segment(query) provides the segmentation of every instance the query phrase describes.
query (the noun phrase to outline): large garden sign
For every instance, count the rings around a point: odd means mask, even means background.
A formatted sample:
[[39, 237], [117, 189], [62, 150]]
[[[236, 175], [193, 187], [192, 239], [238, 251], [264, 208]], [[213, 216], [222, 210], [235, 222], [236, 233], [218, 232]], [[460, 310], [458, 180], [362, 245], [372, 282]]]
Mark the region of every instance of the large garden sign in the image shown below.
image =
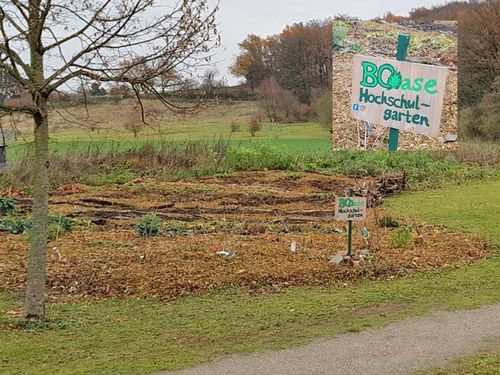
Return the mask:
[[351, 99], [352, 105], [351, 110], [353, 118], [392, 128], [437, 138], [439, 131], [440, 123], [448, 69], [444, 67], [406, 62], [359, 55], [355, 55], [353, 62], [352, 92]]

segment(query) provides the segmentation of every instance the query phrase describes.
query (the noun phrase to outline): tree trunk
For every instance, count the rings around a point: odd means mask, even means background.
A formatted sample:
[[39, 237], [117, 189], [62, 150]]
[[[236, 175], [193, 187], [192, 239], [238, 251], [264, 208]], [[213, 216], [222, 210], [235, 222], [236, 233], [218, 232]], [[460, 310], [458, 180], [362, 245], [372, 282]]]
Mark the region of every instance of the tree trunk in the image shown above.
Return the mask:
[[48, 128], [47, 103], [46, 98], [35, 99], [39, 111], [33, 115], [35, 124], [34, 135], [33, 190], [33, 215], [31, 237], [31, 247], [28, 259], [27, 286], [24, 310], [24, 315], [27, 320], [31, 320], [42, 321], [45, 316], [45, 294], [48, 229], [49, 166], [49, 158], [48, 141], [49, 137]]

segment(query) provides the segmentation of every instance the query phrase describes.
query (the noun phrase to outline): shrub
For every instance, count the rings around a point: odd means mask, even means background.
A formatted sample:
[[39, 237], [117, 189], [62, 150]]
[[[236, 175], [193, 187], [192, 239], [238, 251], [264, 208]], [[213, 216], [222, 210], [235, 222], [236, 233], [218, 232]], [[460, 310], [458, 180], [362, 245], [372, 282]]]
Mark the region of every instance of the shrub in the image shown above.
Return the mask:
[[0, 198], [0, 214], [5, 215], [9, 215], [14, 212], [17, 204], [17, 201], [13, 198], [7, 197], [3, 197], [5, 198]]
[[412, 238], [412, 232], [410, 228], [401, 228], [397, 233], [390, 237], [390, 241], [393, 246], [399, 248], [404, 247], [408, 245]]
[[232, 121], [230, 125], [231, 131], [232, 133], [237, 132], [241, 131], [240, 130], [240, 126], [236, 121]]
[[25, 233], [30, 229], [30, 225], [29, 222], [24, 219], [20, 218], [10, 217], [6, 217], [6, 218], [0, 221], [0, 230], [8, 231], [10, 233], [16, 235]]
[[144, 237], [154, 237], [159, 235], [161, 231], [160, 229], [161, 225], [161, 219], [157, 216], [153, 214], [149, 214], [142, 217], [139, 222], [136, 226], [136, 232], [139, 236]]
[[255, 137], [256, 133], [262, 130], [262, 123], [260, 118], [256, 117], [252, 117], [250, 120], [249, 129], [252, 137]]
[[297, 114], [301, 114], [302, 109], [299, 101], [295, 95], [292, 92], [281, 87], [277, 80], [273, 76], [263, 81], [259, 86], [260, 98], [260, 105], [263, 112], [270, 122], [279, 122], [283, 120], [290, 122], [297, 119]]

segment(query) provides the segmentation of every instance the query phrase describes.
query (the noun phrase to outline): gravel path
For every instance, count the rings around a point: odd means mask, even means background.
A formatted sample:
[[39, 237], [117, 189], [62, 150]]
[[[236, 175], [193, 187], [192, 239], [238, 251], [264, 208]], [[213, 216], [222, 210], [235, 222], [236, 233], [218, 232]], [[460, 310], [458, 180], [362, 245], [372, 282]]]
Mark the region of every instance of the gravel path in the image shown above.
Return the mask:
[[322, 340], [297, 348], [257, 354], [231, 356], [206, 365], [176, 372], [163, 372], [162, 375], [279, 375], [373, 375], [408, 374], [417, 370], [439, 366], [455, 358], [471, 354], [500, 340], [500, 303], [478, 309], [468, 311], [440, 312], [429, 316], [409, 319], [375, 330], [368, 330], [360, 333], [340, 335], [332, 339]]

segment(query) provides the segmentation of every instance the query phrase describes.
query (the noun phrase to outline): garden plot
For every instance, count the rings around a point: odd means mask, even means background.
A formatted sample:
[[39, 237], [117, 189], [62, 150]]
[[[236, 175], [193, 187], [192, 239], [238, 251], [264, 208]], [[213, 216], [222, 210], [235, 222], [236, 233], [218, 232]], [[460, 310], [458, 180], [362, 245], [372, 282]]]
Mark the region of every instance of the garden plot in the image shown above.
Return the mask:
[[[344, 222], [337, 222], [333, 216], [335, 197], [343, 194], [350, 186], [364, 192], [377, 183], [375, 178], [360, 179], [311, 173], [265, 171], [179, 182], [163, 182], [150, 179], [139, 179], [126, 184], [95, 187], [80, 185], [65, 186], [53, 192], [50, 202], [51, 213], [75, 221], [74, 230], [56, 235], [49, 245], [48, 285], [51, 298], [61, 301], [83, 297], [100, 298], [133, 296], [138, 297], [155, 297], [167, 300], [189, 293], [196, 293], [234, 286], [247, 288], [253, 292], [275, 290], [294, 285], [321, 285], [339, 281], [350, 282], [363, 278], [387, 278], [421, 270], [460, 265], [484, 257], [488, 252], [484, 242], [474, 235], [419, 223], [410, 216], [394, 220], [378, 207], [370, 208], [367, 222], [355, 224], [354, 247], [358, 261], [354, 265], [338, 265], [330, 261], [331, 257], [346, 251], [347, 235]], [[22, 236], [0, 231], [0, 284], [4, 290], [23, 290], [25, 280], [29, 231]], [[160, 219], [158, 237], [142, 237], [137, 234], [137, 225], [144, 216], [153, 214]], [[18, 192], [16, 197], [21, 215], [25, 209], [27, 217], [30, 197]], [[367, 241], [359, 233], [364, 225], [371, 233]]]

